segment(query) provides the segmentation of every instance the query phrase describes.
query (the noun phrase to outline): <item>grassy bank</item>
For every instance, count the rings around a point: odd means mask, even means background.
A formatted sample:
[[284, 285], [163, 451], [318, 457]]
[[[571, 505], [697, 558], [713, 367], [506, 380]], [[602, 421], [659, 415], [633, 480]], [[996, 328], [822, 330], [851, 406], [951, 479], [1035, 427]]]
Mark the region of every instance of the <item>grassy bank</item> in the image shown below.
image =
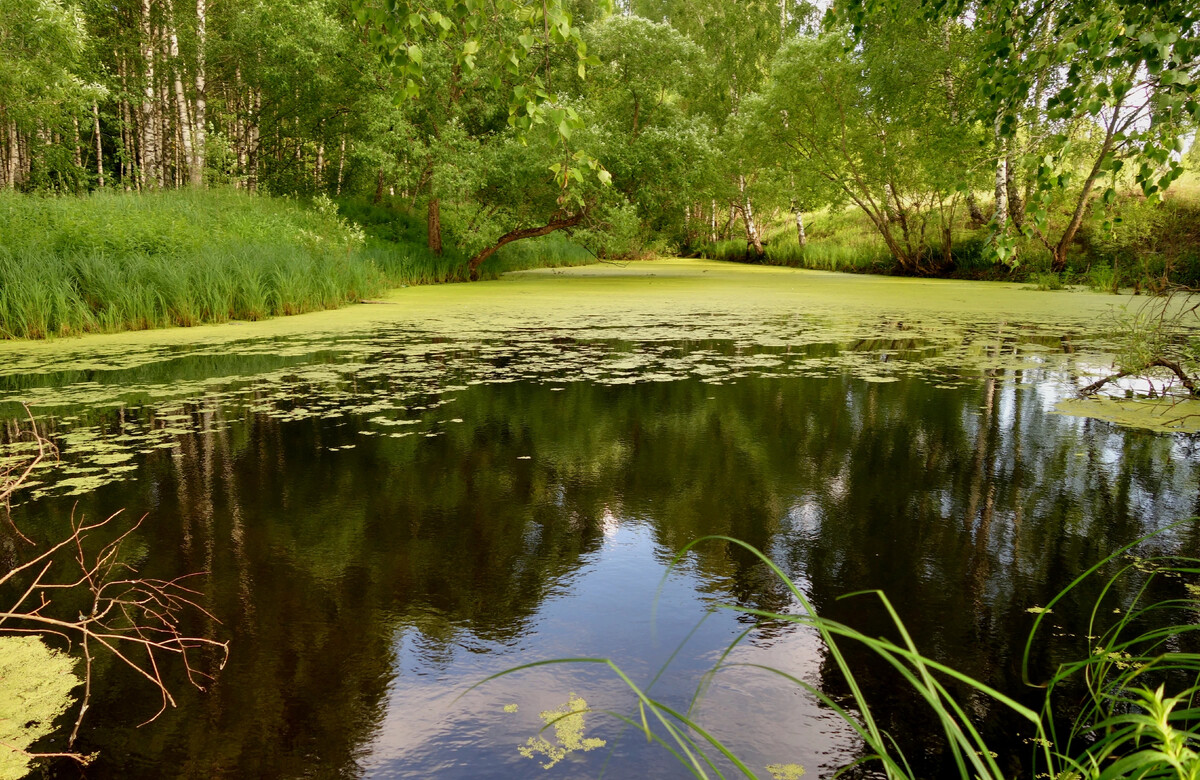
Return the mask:
[[[1082, 284], [1101, 291], [1162, 289], [1168, 282], [1200, 287], [1200, 177], [1192, 173], [1174, 185], [1160, 204], [1149, 203], [1138, 193], [1125, 193], [1106, 214], [1095, 205], [1076, 236], [1065, 272], [1056, 280], [1061, 283]], [[823, 210], [806, 214], [807, 245], [801, 248], [791, 214], [779, 214], [764, 227], [765, 264], [854, 273], [898, 273], [897, 265], [874, 227], [861, 211], [853, 207]], [[960, 205], [953, 222], [950, 252], [953, 261], [938, 273], [949, 278], [1027, 280], [1045, 286], [1050, 269], [1050, 256], [1037, 239], [1021, 238], [1018, 242], [1018, 264], [1013, 268], [997, 263], [989, 249], [990, 224], [974, 224]], [[701, 249], [702, 257], [742, 261], [752, 259], [744, 235], [708, 244]], [[1062, 213], [1051, 213], [1052, 236], [1068, 216], [1063, 205]], [[928, 245], [928, 257], [942, 258], [943, 246], [937, 240]], [[991, 218], [991, 204], [981, 201], [984, 217]], [[927, 229], [932, 237], [939, 233], [935, 223]]]
[[[394, 223], [413, 224], [410, 218], [393, 210], [379, 209], [360, 225], [327, 200], [307, 205], [293, 200], [250, 196], [226, 189], [198, 192], [176, 191], [142, 195], [100, 192], [84, 198], [56, 198], [0, 193], [0, 338], [34, 338], [263, 318], [337, 307], [378, 294], [390, 286], [465, 280], [465, 258], [452, 252], [436, 257], [410, 232], [395, 234]], [[564, 237], [550, 236], [538, 242], [510, 245], [483, 269], [490, 277], [511, 269], [589, 262], [592, 257]], [[393, 223], [391, 238], [381, 226]]]

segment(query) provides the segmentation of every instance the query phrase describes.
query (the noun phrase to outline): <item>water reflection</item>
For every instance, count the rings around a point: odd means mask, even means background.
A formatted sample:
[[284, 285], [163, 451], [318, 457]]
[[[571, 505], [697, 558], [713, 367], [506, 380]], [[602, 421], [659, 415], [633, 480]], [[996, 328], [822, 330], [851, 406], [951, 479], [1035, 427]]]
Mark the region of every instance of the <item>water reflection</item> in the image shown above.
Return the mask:
[[[103, 669], [82, 748], [102, 751], [88, 777], [231, 776], [530, 777], [542, 771], [515, 749], [542, 726], [536, 715], [579, 693], [594, 707], [628, 711], [633, 698], [600, 667], [546, 667], [499, 680], [456, 700], [468, 685], [515, 664], [561, 656], [612, 656], [639, 682], [647, 682], [712, 606], [723, 601], [772, 611], [794, 609], [789, 596], [748, 553], [716, 543], [700, 547], [667, 582], [653, 613], [655, 591], [674, 552], [699, 536], [724, 533], [769, 551], [802, 586], [821, 612], [878, 635], [890, 631], [882, 612], [863, 599], [838, 600], [846, 592], [878, 587], [890, 595], [923, 651], [1019, 695], [1019, 655], [1036, 606], [1085, 568], [1128, 541], [1197, 511], [1196, 469], [1185, 440], [1052, 413], [1053, 397], [1016, 371], [996, 370], [951, 389], [912, 375], [881, 384], [842, 374], [822, 378], [754, 376], [712, 384], [694, 378], [642, 384], [441, 381], [452, 394], [418, 393], [388, 377], [357, 376], [353, 393], [374, 400], [401, 393], [420, 425], [379, 424], [379, 411], [320, 392], [291, 391], [291, 405], [330, 412], [288, 417], [222, 398], [182, 404], [166, 447], [143, 447], [128, 463], [130, 477], [77, 499], [48, 497], [14, 509], [14, 520], [50, 535], [74, 511], [97, 517], [121, 507], [149, 517], [137, 536], [147, 575], [208, 571], [209, 608], [222, 622], [192, 629], [232, 640], [233, 660], [205, 695], [176, 684], [181, 705], [150, 726], [135, 728], [155, 707], [150, 694], [117, 668]], [[842, 725], [800, 694], [748, 669], [724, 672], [700, 709], [702, 720], [760, 769], [767, 763], [800, 763], [816, 775], [849, 759], [858, 749]], [[683, 775], [665, 752], [621, 731], [618, 722], [592, 717], [588, 728], [615, 748], [572, 757], [553, 770], [555, 777], [595, 776], [607, 760], [610, 774]], [[836, 694], [844, 689], [811, 633], [765, 625], [735, 652], [735, 660], [778, 664]], [[654, 690], [684, 707], [701, 675], [748, 622], [734, 611], [707, 618]], [[939, 750], [909, 696], [878, 668], [857, 656], [876, 715], [936, 771]], [[1042, 666], [1086, 646], [1083, 609], [1056, 609], [1056, 636], [1041, 649]], [[149, 409], [96, 413], [106, 437], [152, 426]], [[1023, 754], [1018, 725], [997, 716], [987, 729]], [[1200, 547], [1194, 526], [1159, 544]], [[988, 702], [972, 700], [977, 715], [989, 718]]]

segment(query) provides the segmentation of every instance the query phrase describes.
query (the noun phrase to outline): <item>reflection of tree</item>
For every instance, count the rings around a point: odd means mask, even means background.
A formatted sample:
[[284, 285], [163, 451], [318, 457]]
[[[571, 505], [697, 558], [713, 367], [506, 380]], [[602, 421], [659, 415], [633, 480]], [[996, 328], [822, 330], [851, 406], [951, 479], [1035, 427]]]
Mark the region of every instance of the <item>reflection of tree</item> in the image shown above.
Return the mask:
[[[313, 755], [332, 773], [348, 772], [381, 718], [398, 633], [416, 631], [432, 663], [468, 637], [507, 644], [521, 638], [543, 601], [601, 542], [604, 511], [649, 524], [667, 556], [699, 536], [724, 533], [769, 551], [806, 587], [820, 612], [876, 635], [889, 630], [879, 611], [835, 598], [851, 590], [880, 587], [890, 595], [926, 653], [1016, 691], [1015, 664], [1030, 616], [1024, 613], [1080, 570], [1151, 527], [1190, 511], [1170, 497], [1189, 494], [1193, 468], [1171, 455], [1172, 440], [1051, 414], [1038, 396], [998, 371], [967, 390], [945, 391], [913, 378], [882, 385], [849, 379], [746, 379], [717, 384], [683, 381], [617, 386], [574, 383], [559, 392], [527, 383], [472, 386], [403, 437], [362, 436], [367, 419], [314, 418], [286, 423], [265, 415], [230, 422], [213, 403], [188, 408], [198, 435], [178, 437], [176, 449], [147, 453], [137, 481], [108, 486], [81, 501], [79, 511], [96, 517], [119, 505], [151, 515], [142, 532], [147, 574], [210, 570], [211, 604], [233, 637], [231, 662], [209, 695], [190, 697], [149, 731], [129, 735], [137, 717], [119, 673], [105, 674], [97, 703], [114, 713], [85, 736], [111, 760], [128, 755], [121, 772], [174, 764], [186, 775], [298, 776]], [[759, 564], [736, 548], [701, 547], [691, 563], [709, 584], [707, 597], [785, 611], [790, 600]], [[903, 690], [868, 666], [863, 681], [889, 727], [911, 740], [919, 723]], [[33, 509], [47, 526], [69, 514], [68, 500], [45, 501]], [[1064, 637], [1048, 644], [1044, 661], [1059, 656]], [[1063, 613], [1063, 632], [1082, 634], [1069, 613]]]

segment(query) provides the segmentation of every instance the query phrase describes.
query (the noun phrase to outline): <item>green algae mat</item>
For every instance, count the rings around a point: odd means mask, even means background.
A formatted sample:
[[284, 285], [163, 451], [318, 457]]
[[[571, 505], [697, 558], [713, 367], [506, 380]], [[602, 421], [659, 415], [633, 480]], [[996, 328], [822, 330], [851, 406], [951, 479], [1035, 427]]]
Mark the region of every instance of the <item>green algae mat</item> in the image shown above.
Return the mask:
[[[338, 310], [267, 320], [33, 342], [0, 342], [0, 413], [17, 420], [25, 403], [43, 418], [69, 461], [53, 467], [56, 477], [35, 483], [36, 491], [85, 492], [133, 470], [135, 454], [176, 446], [176, 438], [194, 431], [194, 419], [181, 408], [185, 403], [230, 404], [290, 421], [313, 416], [368, 415], [363, 435], [431, 435], [418, 418], [399, 416], [405, 395], [355, 390], [356, 381], [388, 377], [416, 394], [435, 386], [448, 393], [460, 385], [444, 386], [446, 361], [461, 363], [460, 386], [511, 381], [633, 383], [698, 378], [714, 385], [749, 377], [849, 375], [876, 384], [913, 376], [947, 389], [982, 376], [1006, 374], [1055, 389], [1061, 411], [1161, 431], [1196, 431], [1200, 424], [1193, 401], [1073, 400], [1071, 390], [1108, 371], [1116, 312], [1137, 300], [1083, 291], [1037, 291], [1020, 284], [861, 276], [693, 260], [663, 260], [515, 273], [493, 282], [396, 289], [381, 300]], [[144, 409], [114, 436], [97, 426], [95, 417], [108, 409]], [[0, 466], [23, 456], [30, 444], [16, 439], [0, 450]]]

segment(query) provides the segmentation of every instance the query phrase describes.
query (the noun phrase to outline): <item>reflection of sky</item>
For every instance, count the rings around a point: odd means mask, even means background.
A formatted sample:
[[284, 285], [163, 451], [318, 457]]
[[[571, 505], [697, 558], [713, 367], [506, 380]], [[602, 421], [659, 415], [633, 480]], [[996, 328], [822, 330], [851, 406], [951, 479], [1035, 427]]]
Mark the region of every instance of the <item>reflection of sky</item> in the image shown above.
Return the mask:
[[[464, 694], [470, 684], [520, 664], [566, 657], [604, 657], [613, 659], [638, 685], [646, 686], [690, 632], [696, 630], [650, 692], [673, 707], [684, 710], [703, 675], [744, 628], [733, 612], [719, 611], [704, 619], [715, 602], [702, 594], [705, 584], [686, 561], [663, 582], [665, 551], [655, 544], [650, 526], [621, 521], [605, 512], [606, 542], [543, 603], [517, 647], [466, 639], [433, 663], [417, 631], [402, 629], [395, 634], [395, 675], [386, 705], [387, 713], [362, 763], [370, 777], [533, 777], [542, 771], [534, 761], [518, 756], [517, 747], [542, 727], [537, 713], [561, 707], [574, 692], [594, 707], [637, 717], [632, 692], [605, 666], [580, 664], [544, 666], [501, 677]], [[768, 672], [744, 668], [722, 670], [697, 710], [697, 720], [761, 774], [768, 763], [799, 763], [811, 773], [840, 766], [854, 755], [855, 741], [847, 726], [801, 691]], [[682, 776], [687, 772], [667, 753], [611, 717], [595, 714], [587, 717], [586, 736], [608, 739], [607, 748], [573, 756], [546, 773], [547, 777], [596, 777], [606, 763], [609, 777]], [[813, 631], [797, 630], [780, 634], [769, 642], [742, 642], [730, 655], [727, 662], [767, 664], [810, 682], [817, 682], [822, 648]], [[787, 712], [787, 718], [768, 717], [770, 712]], [[503, 712], [511, 704], [519, 705], [516, 713]]]

